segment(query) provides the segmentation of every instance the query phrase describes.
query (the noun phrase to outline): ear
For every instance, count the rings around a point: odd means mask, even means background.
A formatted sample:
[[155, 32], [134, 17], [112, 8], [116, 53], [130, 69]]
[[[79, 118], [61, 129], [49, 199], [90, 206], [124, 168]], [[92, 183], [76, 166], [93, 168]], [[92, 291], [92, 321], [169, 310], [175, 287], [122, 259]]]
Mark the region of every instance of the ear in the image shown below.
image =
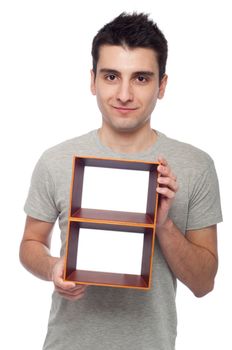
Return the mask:
[[91, 86], [90, 86], [92, 94], [95, 95], [96, 95], [96, 88], [95, 79], [95, 75], [93, 69], [90, 70], [91, 76]]
[[164, 95], [168, 79], [168, 77], [165, 73], [160, 83], [158, 97], [160, 99], [162, 99]]

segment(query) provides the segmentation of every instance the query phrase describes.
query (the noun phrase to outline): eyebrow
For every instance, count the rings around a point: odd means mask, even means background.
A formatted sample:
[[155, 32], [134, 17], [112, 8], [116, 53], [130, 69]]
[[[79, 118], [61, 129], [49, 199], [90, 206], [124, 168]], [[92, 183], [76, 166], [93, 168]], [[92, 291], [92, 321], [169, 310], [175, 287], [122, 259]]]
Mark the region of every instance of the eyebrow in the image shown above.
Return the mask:
[[[108, 74], [113, 74], [121, 76], [121, 73], [118, 71], [114, 69], [106, 68], [101, 68], [99, 72], [101, 74], [107, 73]], [[155, 76], [155, 73], [151, 71], [146, 71], [140, 70], [142, 71], [137, 71], [132, 73], [132, 76], [145, 75], [151, 77]]]

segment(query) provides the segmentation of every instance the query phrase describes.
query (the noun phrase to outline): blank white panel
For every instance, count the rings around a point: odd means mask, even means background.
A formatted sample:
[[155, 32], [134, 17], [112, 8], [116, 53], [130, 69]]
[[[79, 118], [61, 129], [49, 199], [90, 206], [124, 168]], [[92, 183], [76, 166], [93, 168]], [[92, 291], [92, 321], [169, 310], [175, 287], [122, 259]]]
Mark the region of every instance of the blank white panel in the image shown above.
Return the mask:
[[90, 167], [86, 166], [84, 172], [82, 204], [82, 208], [88, 208], [123, 211], [134, 212], [146, 212], [146, 207], [148, 187], [149, 173], [148, 171], [143, 171], [133, 170]]
[[79, 232], [79, 236], [76, 268], [82, 270], [86, 270], [104, 272], [106, 272], [141, 275], [141, 269], [144, 234], [140, 233], [104, 230], [84, 229], [80, 228]]

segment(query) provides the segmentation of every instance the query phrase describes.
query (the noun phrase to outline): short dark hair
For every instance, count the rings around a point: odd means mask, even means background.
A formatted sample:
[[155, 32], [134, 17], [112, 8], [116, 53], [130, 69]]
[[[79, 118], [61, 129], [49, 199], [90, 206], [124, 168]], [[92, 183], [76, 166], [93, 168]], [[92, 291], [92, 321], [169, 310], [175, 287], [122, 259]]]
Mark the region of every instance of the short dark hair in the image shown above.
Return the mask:
[[159, 66], [159, 78], [160, 82], [165, 73], [168, 50], [167, 40], [164, 35], [158, 27], [157, 24], [148, 18], [148, 14], [141, 13], [137, 14], [137, 13], [130, 14], [123, 12], [113, 20], [102, 27], [93, 39], [92, 46], [93, 70], [96, 78], [97, 65], [99, 58], [99, 50], [102, 45], [108, 45], [125, 46], [131, 48], [135, 48], [139, 47], [144, 48], [151, 48], [156, 52]]

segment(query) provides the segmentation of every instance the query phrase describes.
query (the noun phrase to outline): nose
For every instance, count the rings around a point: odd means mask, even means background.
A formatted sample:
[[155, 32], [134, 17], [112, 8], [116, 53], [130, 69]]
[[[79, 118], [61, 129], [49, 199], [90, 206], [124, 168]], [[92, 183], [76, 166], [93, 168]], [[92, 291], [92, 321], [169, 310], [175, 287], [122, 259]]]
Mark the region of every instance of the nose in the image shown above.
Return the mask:
[[116, 97], [118, 101], [124, 104], [133, 100], [133, 93], [132, 88], [129, 81], [121, 81], [120, 85], [119, 86], [117, 91], [117, 95]]

